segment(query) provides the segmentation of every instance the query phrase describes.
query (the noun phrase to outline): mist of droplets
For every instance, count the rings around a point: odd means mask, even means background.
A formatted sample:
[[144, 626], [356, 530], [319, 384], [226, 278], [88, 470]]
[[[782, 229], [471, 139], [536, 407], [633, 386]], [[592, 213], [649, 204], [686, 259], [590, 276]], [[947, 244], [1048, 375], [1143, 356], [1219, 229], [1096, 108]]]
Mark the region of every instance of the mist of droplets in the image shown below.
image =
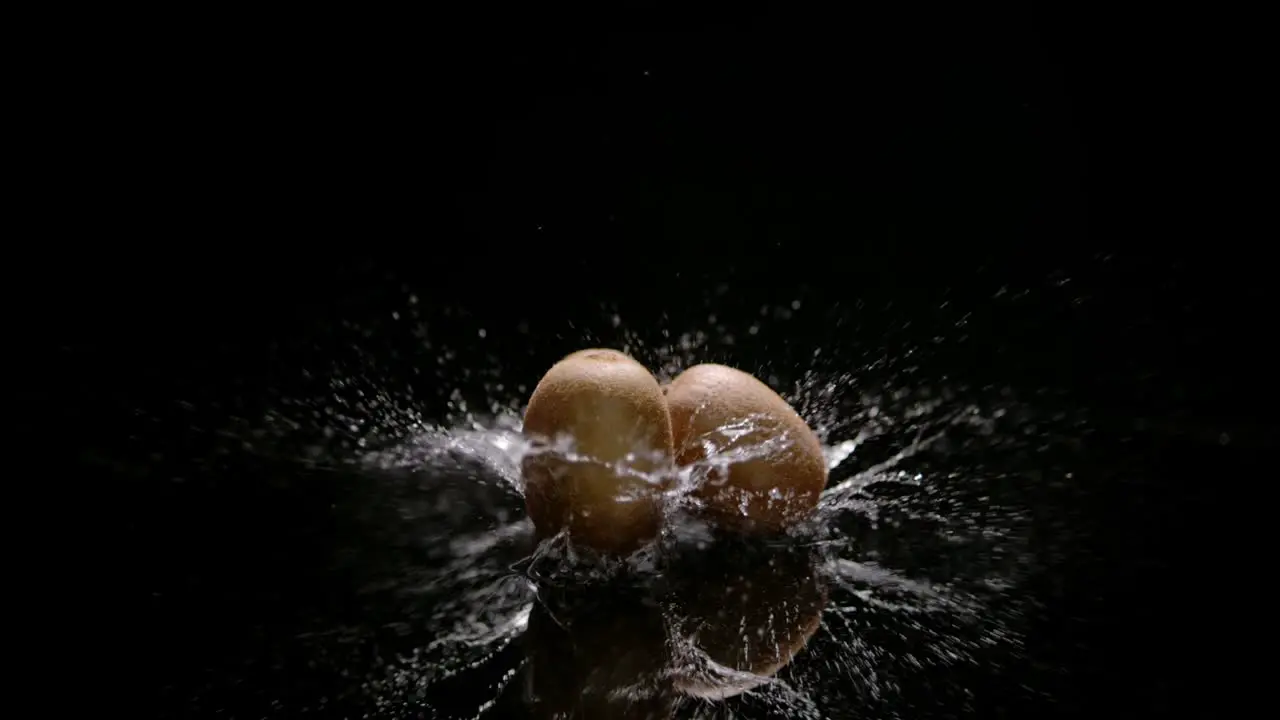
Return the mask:
[[[746, 367], [778, 390], [820, 435], [831, 476], [817, 517], [791, 540], [816, 549], [823, 560], [813, 568], [828, 593], [817, 632], [774, 673], [758, 677], [700, 659], [697, 670], [731, 691], [688, 694], [674, 706], [679, 717], [721, 717], [739, 713], [802, 718], [839, 717], [858, 708], [891, 708], [911, 680], [961, 666], [975, 673], [994, 658], [1017, 658], [1023, 617], [1031, 609], [1019, 586], [1034, 561], [1032, 519], [1024, 486], [1035, 481], [1014, 460], [1045, 451], [1054, 440], [1036, 424], [1041, 421], [1007, 392], [920, 385], [869, 371], [893, 360], [875, 357], [865, 368], [845, 368], [815, 347], [813, 368], [788, 368], [789, 387], [767, 368]], [[516, 693], [529, 662], [520, 648], [538, 595], [536, 568], [558, 563], [556, 543], [535, 547], [521, 497], [520, 459], [529, 449], [519, 432], [521, 411], [532, 387], [504, 380], [501, 357], [487, 367], [458, 367], [453, 350], [435, 345], [426, 325], [411, 332], [436, 359], [421, 371], [433, 374], [447, 409], [434, 419], [423, 416], [411, 391], [390, 381], [375, 352], [356, 345], [341, 361], [302, 370], [319, 390], [309, 397], [283, 398], [267, 416], [236, 430], [248, 449], [285, 454], [301, 464], [341, 467], [367, 479], [367, 490], [398, 517], [396, 541], [413, 547], [423, 562], [399, 565], [363, 590], [379, 608], [374, 627], [362, 619], [297, 638], [311, 664], [328, 664], [347, 683], [323, 703], [276, 709], [304, 714], [336, 706], [365, 709], [363, 717], [479, 717], [498, 710], [500, 697]], [[610, 307], [595, 331], [579, 329], [580, 347], [605, 344], [630, 353], [665, 381], [698, 362], [731, 358], [736, 338], [780, 331], [803, 304], [799, 301], [765, 309], [745, 327], [729, 327], [709, 313], [704, 330], [661, 331], [664, 343], [646, 342]], [[492, 678], [487, 694], [458, 700], [452, 689], [471, 674]], [[478, 378], [487, 398], [449, 383]], [[682, 543], [699, 534], [693, 526], [670, 531]], [[494, 340], [498, 330], [477, 327], [479, 341]], [[398, 323], [413, 318], [417, 299], [410, 299]], [[963, 679], [946, 691], [964, 703]], [[745, 627], [742, 642], [760, 641]], [[683, 657], [687, 671], [698, 649]]]

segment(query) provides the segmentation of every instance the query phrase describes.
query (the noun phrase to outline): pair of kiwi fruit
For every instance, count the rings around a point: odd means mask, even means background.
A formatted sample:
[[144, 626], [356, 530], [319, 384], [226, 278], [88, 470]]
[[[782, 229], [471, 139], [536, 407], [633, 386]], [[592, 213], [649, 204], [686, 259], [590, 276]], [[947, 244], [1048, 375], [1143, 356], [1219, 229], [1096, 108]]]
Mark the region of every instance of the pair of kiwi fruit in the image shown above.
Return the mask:
[[[662, 498], [675, 469], [693, 467], [697, 483], [692, 492], [704, 514], [718, 527], [753, 534], [780, 532], [813, 512], [826, 481], [826, 467], [819, 439], [803, 419], [776, 392], [748, 373], [715, 363], [692, 366], [663, 387], [645, 367], [623, 352], [588, 348], [565, 357], [545, 374], [530, 397], [522, 428], [535, 445], [522, 463], [527, 508], [540, 538], [567, 531], [573, 544], [616, 555], [631, 552], [655, 538], [662, 525]], [[568, 436], [570, 444], [555, 444]]]

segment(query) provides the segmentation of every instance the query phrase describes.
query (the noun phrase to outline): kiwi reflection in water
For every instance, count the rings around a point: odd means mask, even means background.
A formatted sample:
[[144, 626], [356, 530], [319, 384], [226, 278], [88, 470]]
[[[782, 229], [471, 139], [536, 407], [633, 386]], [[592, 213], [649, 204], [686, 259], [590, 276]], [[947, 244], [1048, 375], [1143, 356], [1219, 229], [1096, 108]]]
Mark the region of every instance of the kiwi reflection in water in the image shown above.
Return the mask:
[[523, 699], [535, 718], [672, 718], [683, 701], [693, 698], [713, 700], [735, 696], [767, 682], [796, 656], [818, 629], [827, 595], [815, 558], [805, 550], [744, 548], [735, 545], [676, 555], [652, 588], [574, 589], [540, 587], [525, 637], [529, 661], [525, 667]]
[[628, 720], [657, 720], [671, 717], [677, 701], [667, 671], [669, 656], [661, 609], [648, 594], [629, 593], [620, 589], [587, 589], [567, 592], [542, 588], [531, 611], [525, 639], [529, 661], [525, 666], [524, 701], [535, 718], [624, 718]]
[[731, 697], [763, 684], [792, 661], [818, 629], [828, 594], [815, 556], [806, 549], [786, 548], [743, 548], [730, 546], [699, 554], [690, 554], [673, 561], [670, 575], [674, 586], [667, 614], [672, 623], [672, 634], [678, 660], [675, 683], [684, 694], [716, 700]]

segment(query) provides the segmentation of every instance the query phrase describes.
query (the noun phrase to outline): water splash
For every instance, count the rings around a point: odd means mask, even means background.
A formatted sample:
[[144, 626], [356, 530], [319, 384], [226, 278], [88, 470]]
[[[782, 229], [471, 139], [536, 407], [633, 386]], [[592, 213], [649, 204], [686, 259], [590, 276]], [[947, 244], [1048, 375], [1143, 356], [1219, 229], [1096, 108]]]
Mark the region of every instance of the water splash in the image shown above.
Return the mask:
[[[994, 503], [998, 477], [960, 469], [927, 475], [923, 460], [936, 457], [958, 436], [986, 426], [967, 410], [914, 414], [913, 438], [892, 455], [838, 480], [841, 468], [854, 459], [871, 431], [826, 445], [833, 482], [823, 496], [818, 516], [790, 541], [820, 553], [810, 577], [830, 590], [809, 637], [772, 666], [743, 670], [709, 657], [694, 633], [680, 635], [692, 612], [677, 601], [667, 601], [662, 617], [671, 655], [660, 668], [615, 681], [612, 694], [639, 693], [623, 680], [642, 685], [665, 673], [682, 675], [671, 711], [687, 717], [713, 716], [724, 703], [760, 707], [794, 717], [831, 717], [834, 697], [882, 702], [899, 692], [905, 678], [941, 668], [980, 664], [994, 648], [1017, 652], [1020, 605], [1016, 597], [1024, 517], [1017, 506]], [[432, 533], [432, 554], [440, 564], [393, 578], [397, 595], [430, 612], [411, 632], [422, 644], [390, 661], [361, 687], [377, 712], [406, 714], [427, 709], [447, 715], [434, 701], [457, 676], [486, 672], [486, 664], [505, 666], [491, 697], [480, 697], [458, 717], [495, 712], [515, 682], [511, 673], [538, 673], [538, 665], [511, 648], [520, 642], [541, 605], [538, 589], [584, 582], [583, 566], [609, 576], [593, 563], [581, 563], [563, 536], [533, 547], [529, 522], [511, 505], [520, 493], [519, 463], [528, 448], [509, 419], [495, 419], [490, 429], [431, 430], [391, 447], [366, 454], [361, 461], [370, 471], [412, 471], [421, 477], [418, 523]], [[683, 516], [663, 537], [668, 550], [714, 552], [715, 537], [709, 529]], [[625, 565], [658, 586], [672, 580], [658, 553], [650, 547]], [[464, 461], [475, 467], [464, 490], [432, 482], [450, 476], [441, 469]], [[745, 625], [727, 637], [778, 648], [778, 639]], [[766, 572], [747, 581], [762, 586], [777, 581]], [[772, 599], [781, 605], [766, 612], [786, 616], [787, 600]], [[488, 499], [484, 493], [497, 491], [504, 503]], [[688, 492], [688, 480], [671, 492]], [[465, 531], [485, 519], [482, 530]]]
[[[1035, 563], [1025, 455], [1043, 450], [1045, 435], [1025, 432], [1035, 415], [1005, 392], [975, 393], [964, 389], [873, 385], [855, 373], [806, 370], [785, 395], [822, 439], [830, 478], [816, 515], [783, 543], [811, 554], [799, 569], [759, 548], [761, 568], [735, 566], [717, 533], [683, 512], [691, 489], [720, 464], [777, 451], [773, 446], [734, 447], [732, 457], [714, 453], [705, 465], [682, 469], [670, 487], [668, 524], [659, 543], [614, 566], [600, 566], [559, 536], [537, 545], [523, 508], [520, 460], [533, 449], [520, 434], [519, 407], [530, 388], [489, 382], [490, 402], [473, 402], [454, 389], [444, 424], [432, 425], [369, 377], [328, 383], [335, 399], [285, 402], [246, 438], [256, 452], [271, 447], [311, 465], [341, 467], [361, 480], [395, 527], [395, 542], [413, 548], [413, 561], [395, 564], [361, 587], [364, 610], [352, 623], [299, 635], [300, 652], [344, 678], [331, 703], [381, 717], [496, 717], [548, 708], [559, 693], [684, 717], [722, 717], [736, 714], [816, 718], [903, 704], [906, 688], [963, 668], [976, 673], [1019, 657], [1023, 621], [1031, 606], [1020, 586]], [[666, 378], [734, 343], [732, 332], [686, 333], [661, 346], [647, 345], [616, 321], [622, 348]], [[605, 613], [588, 600], [552, 597], [585, 580], [616, 579], [623, 569], [649, 602], [634, 606], [631, 618]], [[568, 671], [548, 690], [547, 643], [584, 652], [582, 678]], [[718, 556], [737, 574], [708, 581], [710, 570], [674, 567], [671, 557]], [[643, 637], [652, 657], [617, 657], [621, 636]], [[733, 591], [710, 609], [697, 603], [708, 588]], [[964, 681], [955, 678], [945, 690], [965, 702]], [[807, 604], [796, 598], [794, 587], [814, 587]], [[592, 652], [584, 636], [610, 640]], [[726, 426], [726, 437], [745, 430]]]

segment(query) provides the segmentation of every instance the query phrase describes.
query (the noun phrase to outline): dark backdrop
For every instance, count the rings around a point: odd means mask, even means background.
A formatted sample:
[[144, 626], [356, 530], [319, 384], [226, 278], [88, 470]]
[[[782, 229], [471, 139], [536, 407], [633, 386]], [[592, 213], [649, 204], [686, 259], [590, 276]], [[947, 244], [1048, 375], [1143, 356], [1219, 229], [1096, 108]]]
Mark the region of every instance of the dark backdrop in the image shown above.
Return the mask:
[[[1278, 438], [1257, 376], [1270, 365], [1263, 340], [1247, 328], [1263, 297], [1264, 268], [1168, 191], [1174, 179], [1123, 174], [1153, 150], [1151, 140], [1121, 132], [1158, 113], [1123, 95], [1116, 45], [1077, 19], [1055, 16], [871, 17], [814, 25], [766, 15], [732, 22], [696, 17], [680, 32], [639, 10], [603, 31], [576, 31], [573, 17], [520, 18], [511, 31], [471, 32], [444, 23], [425, 33], [271, 21], [270, 29], [180, 33], [116, 51], [77, 74], [82, 109], [104, 120], [76, 136], [85, 164], [79, 180], [100, 189], [82, 210], [97, 235], [115, 239], [80, 252], [64, 273], [56, 403], [66, 427], [82, 428], [74, 457], [113, 510], [107, 593], [123, 614], [120, 667], [138, 668], [114, 687], [135, 707], [150, 707], [163, 692], [174, 708], [214, 654], [254, 653], [244, 629], [268, 615], [286, 623], [294, 595], [270, 585], [266, 559], [324, 553], [278, 528], [310, 517], [303, 501], [264, 505], [246, 483], [192, 488], [172, 481], [210, 463], [229, 443], [215, 430], [273, 409], [285, 398], [318, 392], [298, 368], [332, 364], [395, 380], [429, 420], [446, 414], [452, 390], [483, 399], [493, 381], [530, 386], [555, 359], [594, 340], [618, 340], [610, 315], [652, 344], [666, 331], [725, 328], [740, 340], [728, 358], [795, 380], [805, 367], [956, 385], [1007, 385], [1051, 408], [1088, 409], [1098, 430], [1095, 461], [1127, 479], [1091, 492], [1079, 515], [1087, 541], [1043, 581], [1048, 609], [1030, 637], [1050, 698], [1029, 712], [1162, 714], [1206, 695], [1195, 658], [1213, 634], [1194, 621], [1172, 638], [1166, 618], [1194, 611], [1192, 600], [1174, 589], [1184, 565], [1203, 554], [1212, 479], [1238, 477]], [[430, 328], [431, 350], [414, 340], [419, 325]], [[308, 576], [310, 592], [342, 579]], [[1126, 203], [1147, 221], [1111, 214]], [[767, 316], [799, 301], [785, 323]], [[444, 348], [454, 355], [427, 373]]]

